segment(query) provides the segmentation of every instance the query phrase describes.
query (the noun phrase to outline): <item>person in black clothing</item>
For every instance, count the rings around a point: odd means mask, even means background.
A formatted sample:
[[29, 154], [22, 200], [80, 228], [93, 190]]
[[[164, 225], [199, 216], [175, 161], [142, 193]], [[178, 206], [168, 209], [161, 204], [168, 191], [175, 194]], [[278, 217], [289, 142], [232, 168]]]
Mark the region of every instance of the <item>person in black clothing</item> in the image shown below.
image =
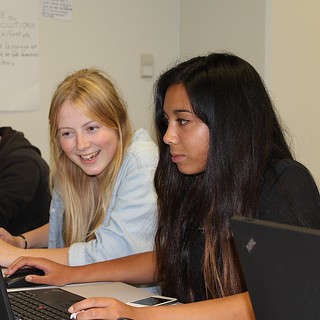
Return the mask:
[[132, 284], [160, 282], [163, 295], [176, 297], [182, 304], [170, 306], [135, 308], [111, 298], [91, 298], [78, 302], [69, 308], [69, 312], [79, 312], [77, 319], [103, 319], [114, 320], [121, 316], [137, 320], [222, 319], [228, 320], [255, 319], [250, 299], [245, 285], [230, 226], [230, 218], [234, 216], [244, 216], [320, 229], [320, 198], [318, 189], [309, 171], [299, 162], [295, 161], [267, 91], [260, 76], [250, 64], [237, 56], [225, 53], [214, 53], [206, 56], [200, 56], [181, 63], [162, 74], [155, 85], [155, 121], [160, 155], [154, 181], [158, 197], [158, 222], [154, 251], [89, 265], [75, 267], [65, 266], [40, 258], [21, 258], [8, 267], [8, 274], [25, 265], [38, 267], [46, 271], [44, 276], [30, 276], [27, 281], [60, 285], [70, 283], [100, 281], [121, 281]]
[[[50, 196], [49, 183], [49, 168], [46, 162], [41, 156], [40, 150], [34, 146], [25, 138], [23, 133], [15, 130], [10, 127], [0, 127], [0, 227], [4, 228], [13, 235], [18, 235], [41, 226], [47, 223], [49, 219]], [[23, 237], [18, 240], [24, 245]]]

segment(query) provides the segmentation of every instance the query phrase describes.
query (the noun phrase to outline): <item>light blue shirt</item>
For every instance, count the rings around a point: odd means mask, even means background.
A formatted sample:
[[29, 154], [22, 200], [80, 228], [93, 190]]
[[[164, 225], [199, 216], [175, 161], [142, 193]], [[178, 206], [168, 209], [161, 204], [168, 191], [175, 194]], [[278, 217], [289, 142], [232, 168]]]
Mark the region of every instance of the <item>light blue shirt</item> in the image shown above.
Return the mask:
[[[157, 147], [148, 134], [143, 128], [135, 132], [134, 136], [125, 156], [116, 180], [111, 197], [104, 222], [95, 232], [96, 239], [86, 242], [72, 244], [69, 249], [69, 265], [82, 265], [116, 258], [142, 252], [153, 250], [154, 239], [156, 224], [156, 195], [153, 183], [154, 173], [158, 160], [158, 154]], [[56, 192], [53, 193], [50, 210], [50, 224], [48, 246], [50, 248], [57, 248], [65, 246], [62, 236], [64, 208], [61, 200]]]

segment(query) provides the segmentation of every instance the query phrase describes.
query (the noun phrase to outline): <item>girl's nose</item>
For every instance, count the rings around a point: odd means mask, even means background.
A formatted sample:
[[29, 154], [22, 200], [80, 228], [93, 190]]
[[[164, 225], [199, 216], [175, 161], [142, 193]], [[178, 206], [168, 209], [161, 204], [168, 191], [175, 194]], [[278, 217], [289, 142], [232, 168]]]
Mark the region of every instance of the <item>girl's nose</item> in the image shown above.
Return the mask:
[[89, 147], [90, 146], [90, 142], [85, 135], [81, 134], [78, 134], [77, 137], [77, 149], [79, 150], [83, 150]]
[[169, 125], [166, 132], [163, 137], [164, 144], [165, 143], [169, 145], [176, 144], [178, 141], [178, 137], [176, 133], [173, 128]]

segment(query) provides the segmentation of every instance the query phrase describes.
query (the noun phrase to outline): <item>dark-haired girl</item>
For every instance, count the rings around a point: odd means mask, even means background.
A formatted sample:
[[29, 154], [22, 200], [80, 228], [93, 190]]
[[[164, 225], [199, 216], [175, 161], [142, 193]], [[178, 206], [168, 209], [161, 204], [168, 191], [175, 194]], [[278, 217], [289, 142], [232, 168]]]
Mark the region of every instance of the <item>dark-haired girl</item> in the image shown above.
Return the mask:
[[160, 282], [163, 295], [176, 297], [182, 304], [174, 306], [135, 308], [109, 298], [89, 298], [70, 307], [69, 312], [85, 311], [78, 314], [77, 319], [116, 319], [121, 316], [139, 320], [220, 319], [255, 319], [236, 252], [230, 227], [230, 218], [235, 215], [244, 216], [320, 229], [320, 207], [319, 192], [308, 170], [301, 164], [294, 160], [264, 84], [256, 71], [249, 63], [232, 54], [214, 53], [206, 56], [200, 56], [179, 64], [161, 75], [155, 86], [155, 119], [160, 157], [155, 176], [155, 185], [158, 196], [158, 223], [154, 251], [96, 264], [73, 268], [60, 265], [41, 259], [21, 259], [9, 268], [9, 273], [26, 264], [44, 269], [46, 275], [42, 277], [33, 276], [27, 279], [32, 282], [59, 284], [96, 281], [121, 281], [133, 284], [140, 284]]

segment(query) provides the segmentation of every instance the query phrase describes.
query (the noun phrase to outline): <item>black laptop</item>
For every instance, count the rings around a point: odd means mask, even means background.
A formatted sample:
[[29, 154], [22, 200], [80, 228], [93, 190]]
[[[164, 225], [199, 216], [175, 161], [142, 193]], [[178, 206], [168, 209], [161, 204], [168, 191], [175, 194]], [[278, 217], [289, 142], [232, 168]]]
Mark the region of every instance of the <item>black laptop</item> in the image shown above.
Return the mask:
[[60, 288], [46, 288], [31, 290], [7, 291], [2, 273], [0, 269], [0, 288], [1, 292], [0, 301], [0, 320], [37, 320], [42, 319], [51, 320], [70, 319], [70, 314], [66, 311], [74, 303], [84, 299], [85, 298]]
[[272, 222], [241, 217], [232, 217], [231, 226], [245, 279], [255, 314], [257, 320], [311, 320], [320, 319], [320, 230], [306, 228]]

